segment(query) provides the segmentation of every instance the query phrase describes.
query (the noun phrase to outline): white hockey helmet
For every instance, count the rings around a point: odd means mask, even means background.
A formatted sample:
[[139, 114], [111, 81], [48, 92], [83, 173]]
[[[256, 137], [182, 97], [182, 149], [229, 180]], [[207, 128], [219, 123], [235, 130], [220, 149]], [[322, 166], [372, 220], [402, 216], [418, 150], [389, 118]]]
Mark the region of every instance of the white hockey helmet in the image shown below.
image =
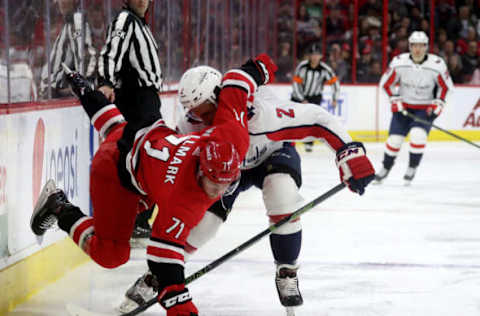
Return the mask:
[[425, 32], [423, 31], [415, 31], [409, 36], [408, 41], [409, 45], [412, 44], [417, 43], [421, 43], [427, 45], [428, 45], [429, 39]]
[[205, 102], [206, 100], [216, 104], [217, 92], [221, 84], [222, 74], [217, 70], [208, 66], [198, 66], [188, 69], [182, 76], [180, 80], [178, 92], [180, 101], [187, 112], [192, 109]]

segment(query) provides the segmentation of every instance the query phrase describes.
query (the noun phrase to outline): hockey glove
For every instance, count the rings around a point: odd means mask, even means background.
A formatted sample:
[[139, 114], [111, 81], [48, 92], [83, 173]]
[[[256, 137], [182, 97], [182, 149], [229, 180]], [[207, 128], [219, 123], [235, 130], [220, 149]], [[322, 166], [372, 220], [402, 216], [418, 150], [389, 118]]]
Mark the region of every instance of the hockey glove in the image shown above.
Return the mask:
[[337, 167], [339, 168], [341, 181], [347, 185], [351, 191], [358, 193], [361, 195], [364, 193], [366, 187], [374, 178], [375, 171], [370, 161], [366, 155], [365, 149], [362, 143], [358, 142], [351, 142], [343, 146], [337, 151], [336, 160]]
[[277, 71], [278, 67], [268, 55], [264, 54], [259, 54], [255, 59], [251, 59], [241, 66], [241, 69], [249, 74], [254, 79], [258, 86], [270, 83], [275, 80], [275, 72]]
[[159, 303], [165, 308], [167, 312], [167, 316], [198, 316], [198, 311], [196, 307], [192, 302], [192, 298], [187, 288], [185, 288], [184, 284], [177, 284], [171, 285], [163, 289], [158, 297]]
[[436, 99], [432, 101], [432, 104], [427, 107], [427, 114], [430, 116], [434, 116], [434, 118], [438, 117], [441, 113], [445, 105], [445, 103], [443, 100], [439, 99]]
[[391, 111], [394, 113], [398, 112], [402, 113], [405, 108], [404, 108], [401, 97], [395, 96], [394, 96], [390, 98], [391, 107]]

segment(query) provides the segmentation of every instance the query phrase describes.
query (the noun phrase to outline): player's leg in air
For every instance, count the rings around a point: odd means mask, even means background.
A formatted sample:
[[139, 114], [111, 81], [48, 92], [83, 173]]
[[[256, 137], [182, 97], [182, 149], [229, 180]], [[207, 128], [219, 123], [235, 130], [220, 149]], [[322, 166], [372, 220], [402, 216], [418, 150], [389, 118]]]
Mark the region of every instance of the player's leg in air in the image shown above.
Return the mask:
[[[108, 102], [101, 92], [91, 90], [91, 84], [77, 73], [69, 73], [67, 77], [75, 94], [79, 97], [93, 124], [105, 139], [101, 144], [92, 162], [90, 177], [90, 194], [94, 208], [93, 218], [83, 213], [79, 208], [69, 202], [63, 191], [56, 188], [54, 181], [48, 181], [45, 185], [35, 206], [31, 219], [31, 229], [36, 235], [41, 236], [57, 222], [59, 227], [67, 233], [79, 247], [83, 250], [95, 261], [103, 267], [112, 268], [121, 265], [128, 260], [130, 253], [129, 241], [133, 227], [136, 213], [147, 205], [140, 196], [124, 188], [118, 180], [116, 168], [116, 160], [118, 160], [118, 152], [116, 142], [121, 136], [123, 124], [123, 118], [117, 108]], [[118, 210], [123, 210], [120, 216]]]

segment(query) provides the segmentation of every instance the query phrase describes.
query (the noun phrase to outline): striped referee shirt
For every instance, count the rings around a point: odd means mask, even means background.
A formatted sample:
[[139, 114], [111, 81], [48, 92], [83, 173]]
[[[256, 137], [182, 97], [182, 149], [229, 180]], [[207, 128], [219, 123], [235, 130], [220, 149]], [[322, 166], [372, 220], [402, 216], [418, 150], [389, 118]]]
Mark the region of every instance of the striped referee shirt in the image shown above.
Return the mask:
[[325, 84], [329, 85], [333, 85], [333, 93], [332, 97], [334, 101], [338, 99], [340, 87], [340, 82], [331, 68], [321, 61], [318, 66], [313, 69], [310, 65], [309, 60], [304, 60], [297, 66], [293, 81], [293, 86], [292, 99], [297, 102], [301, 102], [307, 99], [321, 95]]
[[[145, 20], [141, 18], [128, 8], [124, 8], [110, 25], [108, 30], [106, 42], [100, 54], [99, 65], [100, 85], [109, 85], [113, 87], [120, 88], [127, 79], [130, 83], [133, 79], [134, 84], [140, 87], [152, 87], [157, 90], [161, 90], [162, 80], [162, 74], [159, 60], [157, 52], [158, 48], [157, 44]], [[132, 71], [136, 78], [126, 77], [126, 73], [130, 74]], [[126, 71], [123, 77], [122, 71]]]
[[[89, 24], [85, 21], [84, 25], [82, 25], [84, 15], [80, 12], [75, 12], [65, 16], [65, 23], [54, 43], [50, 55], [50, 84], [53, 89], [59, 89], [68, 87], [64, 79], [65, 75], [62, 65], [62, 61], [71, 69], [75, 70], [88, 77], [93, 75], [95, 71], [96, 61], [96, 51], [93, 46], [92, 41], [92, 36]], [[42, 95], [46, 94], [49, 83], [48, 63], [42, 69], [40, 88]], [[82, 34], [83, 30], [83, 26], [85, 26], [85, 40], [83, 40]]]

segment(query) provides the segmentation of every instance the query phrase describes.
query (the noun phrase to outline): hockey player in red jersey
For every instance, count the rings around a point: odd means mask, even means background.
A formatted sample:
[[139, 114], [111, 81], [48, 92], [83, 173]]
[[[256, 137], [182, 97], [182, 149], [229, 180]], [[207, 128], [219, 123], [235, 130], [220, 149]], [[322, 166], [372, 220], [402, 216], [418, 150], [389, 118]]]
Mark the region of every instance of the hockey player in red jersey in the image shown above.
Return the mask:
[[[210, 207], [200, 222], [191, 232], [188, 238], [185, 250], [189, 254], [201, 247], [212, 238], [231, 210], [237, 197], [244, 191], [255, 187], [261, 190], [266, 211], [270, 224], [276, 223], [302, 206], [304, 202], [299, 192], [302, 181], [300, 157], [289, 141], [306, 141], [321, 140], [336, 153], [336, 162], [340, 172], [341, 179], [356, 193], [363, 194], [367, 186], [374, 176], [374, 169], [361, 143], [352, 141], [345, 128], [336, 117], [317, 105], [306, 103], [300, 107], [297, 103], [278, 98], [268, 85], [259, 88], [248, 106], [248, 126], [250, 137], [250, 148], [242, 164], [242, 174], [237, 186], [224, 195]], [[201, 130], [207, 126], [211, 126], [217, 109], [216, 104], [215, 91], [222, 81], [222, 74], [215, 69], [207, 66], [197, 66], [184, 73], [179, 83], [179, 99], [186, 113], [178, 122], [177, 129], [184, 133]], [[275, 283], [281, 304], [290, 310], [302, 304], [303, 300], [299, 287], [298, 271], [302, 237], [301, 218], [296, 218], [270, 234], [270, 245], [276, 266]], [[157, 294], [148, 284], [152, 274], [148, 271], [129, 288], [119, 309], [123, 313], [127, 313], [143, 305]]]
[[70, 79], [74, 91], [80, 99], [96, 128], [107, 136], [92, 160], [90, 183], [90, 191], [93, 207], [93, 217], [85, 215], [80, 209], [69, 202], [63, 192], [55, 187], [53, 179], [46, 183], [35, 206], [31, 221], [31, 229], [39, 237], [57, 221], [60, 228], [69, 234], [73, 241], [96, 262], [105, 268], [114, 268], [128, 261], [130, 253], [129, 241], [137, 212], [148, 208], [154, 203], [158, 205], [159, 211], [153, 225], [152, 235], [147, 248], [147, 261], [154, 278], [154, 284], [159, 293], [158, 301], [167, 311], [167, 316], [197, 316], [198, 312], [184, 283], [184, 248], [189, 232], [200, 220], [208, 207], [222, 195], [232, 181], [239, 177], [239, 166], [247, 151], [249, 143], [246, 116], [246, 103], [258, 86], [273, 81], [276, 66], [267, 55], [260, 55], [254, 60], [250, 60], [239, 69], [231, 70], [225, 74], [222, 89], [219, 93], [218, 107], [213, 126], [198, 132], [180, 135], [166, 127], [162, 119], [137, 132], [132, 148], [127, 157], [125, 165], [135, 192], [123, 187], [117, 173], [117, 162], [119, 154], [116, 142], [120, 138], [125, 123], [119, 123], [122, 114], [99, 92], [93, 91], [79, 74], [71, 74]]

